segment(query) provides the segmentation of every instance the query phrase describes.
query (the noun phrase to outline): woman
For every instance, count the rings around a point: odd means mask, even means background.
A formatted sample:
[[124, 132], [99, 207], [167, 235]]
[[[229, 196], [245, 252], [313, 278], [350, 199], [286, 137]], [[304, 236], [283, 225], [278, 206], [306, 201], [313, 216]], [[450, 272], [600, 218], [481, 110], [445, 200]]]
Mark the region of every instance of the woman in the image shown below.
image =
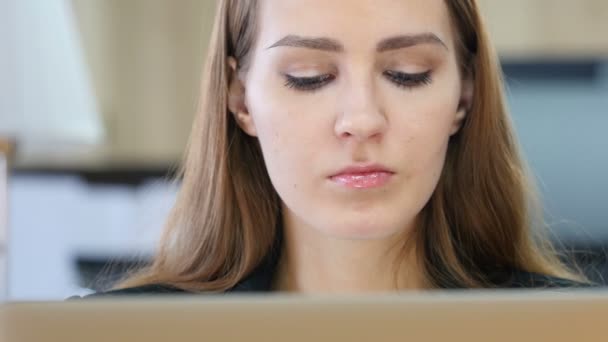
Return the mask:
[[337, 1], [309, 0], [221, 0], [219, 4], [205, 71], [201, 109], [195, 120], [183, 170], [182, 186], [153, 264], [119, 285], [111, 294], [254, 291], [282, 291], [312, 293], [376, 292], [412, 289], [577, 286], [585, 280], [559, 263], [547, 241], [535, 236], [540, 218], [504, 103], [499, 65], [474, 0], [359, 0]]

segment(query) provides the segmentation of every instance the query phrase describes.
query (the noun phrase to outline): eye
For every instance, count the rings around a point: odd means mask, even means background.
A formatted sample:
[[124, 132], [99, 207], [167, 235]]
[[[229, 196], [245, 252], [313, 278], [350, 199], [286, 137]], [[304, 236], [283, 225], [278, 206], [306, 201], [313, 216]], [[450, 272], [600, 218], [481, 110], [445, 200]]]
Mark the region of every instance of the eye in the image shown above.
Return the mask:
[[423, 72], [425, 73], [412, 74], [389, 70], [382, 73], [395, 84], [400, 87], [409, 88], [413, 88], [418, 86], [427, 85], [431, 83], [431, 71]]
[[313, 91], [320, 88], [334, 79], [335, 79], [335, 76], [330, 74], [322, 75], [311, 77], [296, 77], [286, 74], [284, 75], [286, 79], [285, 86], [291, 88], [298, 90], [305, 91]]

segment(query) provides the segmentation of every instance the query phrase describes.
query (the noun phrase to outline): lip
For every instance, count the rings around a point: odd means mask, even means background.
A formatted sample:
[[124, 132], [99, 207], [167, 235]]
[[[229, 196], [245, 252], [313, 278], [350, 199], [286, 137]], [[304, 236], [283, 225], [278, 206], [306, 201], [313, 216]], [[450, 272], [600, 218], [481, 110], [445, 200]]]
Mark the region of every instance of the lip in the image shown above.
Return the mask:
[[329, 177], [330, 180], [340, 185], [350, 188], [363, 189], [380, 187], [389, 182], [395, 172], [384, 166], [379, 164], [374, 164], [372, 165], [355, 165], [349, 166], [339, 171], [335, 174]]
[[376, 172], [380, 172], [393, 173], [395, 172], [386, 167], [380, 164], [371, 164], [367, 165], [355, 165], [349, 166], [339, 171], [331, 176], [332, 177], [344, 174], [362, 174]]

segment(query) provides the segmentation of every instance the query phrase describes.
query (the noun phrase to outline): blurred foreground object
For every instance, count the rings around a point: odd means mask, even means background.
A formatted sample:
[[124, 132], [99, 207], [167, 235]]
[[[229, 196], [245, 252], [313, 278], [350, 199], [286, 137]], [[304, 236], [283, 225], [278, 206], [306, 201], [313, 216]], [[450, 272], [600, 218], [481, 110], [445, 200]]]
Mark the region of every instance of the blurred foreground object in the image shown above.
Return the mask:
[[433, 293], [406, 292], [399, 294], [385, 294], [350, 296], [244, 295], [236, 297], [213, 295], [159, 297], [129, 297], [78, 299], [69, 302], [49, 303], [21, 303], [9, 304], [0, 309], [0, 331], [4, 327], [7, 341], [145, 341], [149, 342], [182, 341], [465, 341], [545, 341], [560, 342], [605, 340], [605, 322], [608, 315], [608, 297], [605, 292], [595, 291], [542, 292], [538, 291], [437, 291]]

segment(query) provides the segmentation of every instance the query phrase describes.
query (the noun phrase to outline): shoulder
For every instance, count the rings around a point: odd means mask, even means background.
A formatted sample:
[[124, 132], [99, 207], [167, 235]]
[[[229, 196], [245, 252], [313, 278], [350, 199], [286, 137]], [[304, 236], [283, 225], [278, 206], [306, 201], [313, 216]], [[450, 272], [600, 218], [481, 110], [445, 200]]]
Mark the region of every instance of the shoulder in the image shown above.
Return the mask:
[[593, 287], [594, 284], [567, 279], [548, 275], [523, 271], [516, 271], [511, 274], [510, 280], [505, 284], [507, 288], [533, 288], [537, 289], [542, 288], [586, 288]]
[[78, 299], [97, 298], [119, 296], [135, 296], [158, 295], [190, 294], [186, 291], [169, 285], [159, 284], [150, 284], [148, 285], [118, 289], [101, 292], [97, 292], [83, 297], [77, 296], [71, 297], [67, 300]]
[[[503, 278], [498, 287], [503, 288], [529, 288], [533, 289], [550, 288], [590, 288], [595, 286], [594, 284], [582, 282], [541, 274], [523, 271], [514, 271], [508, 273], [507, 279]], [[142, 286], [126, 288], [94, 293], [83, 297], [75, 296], [68, 298], [68, 300], [77, 299], [99, 298], [119, 296], [136, 296], [159, 295], [182, 295], [193, 294], [193, 292], [189, 292], [179, 288], [164, 284], [151, 284]]]

